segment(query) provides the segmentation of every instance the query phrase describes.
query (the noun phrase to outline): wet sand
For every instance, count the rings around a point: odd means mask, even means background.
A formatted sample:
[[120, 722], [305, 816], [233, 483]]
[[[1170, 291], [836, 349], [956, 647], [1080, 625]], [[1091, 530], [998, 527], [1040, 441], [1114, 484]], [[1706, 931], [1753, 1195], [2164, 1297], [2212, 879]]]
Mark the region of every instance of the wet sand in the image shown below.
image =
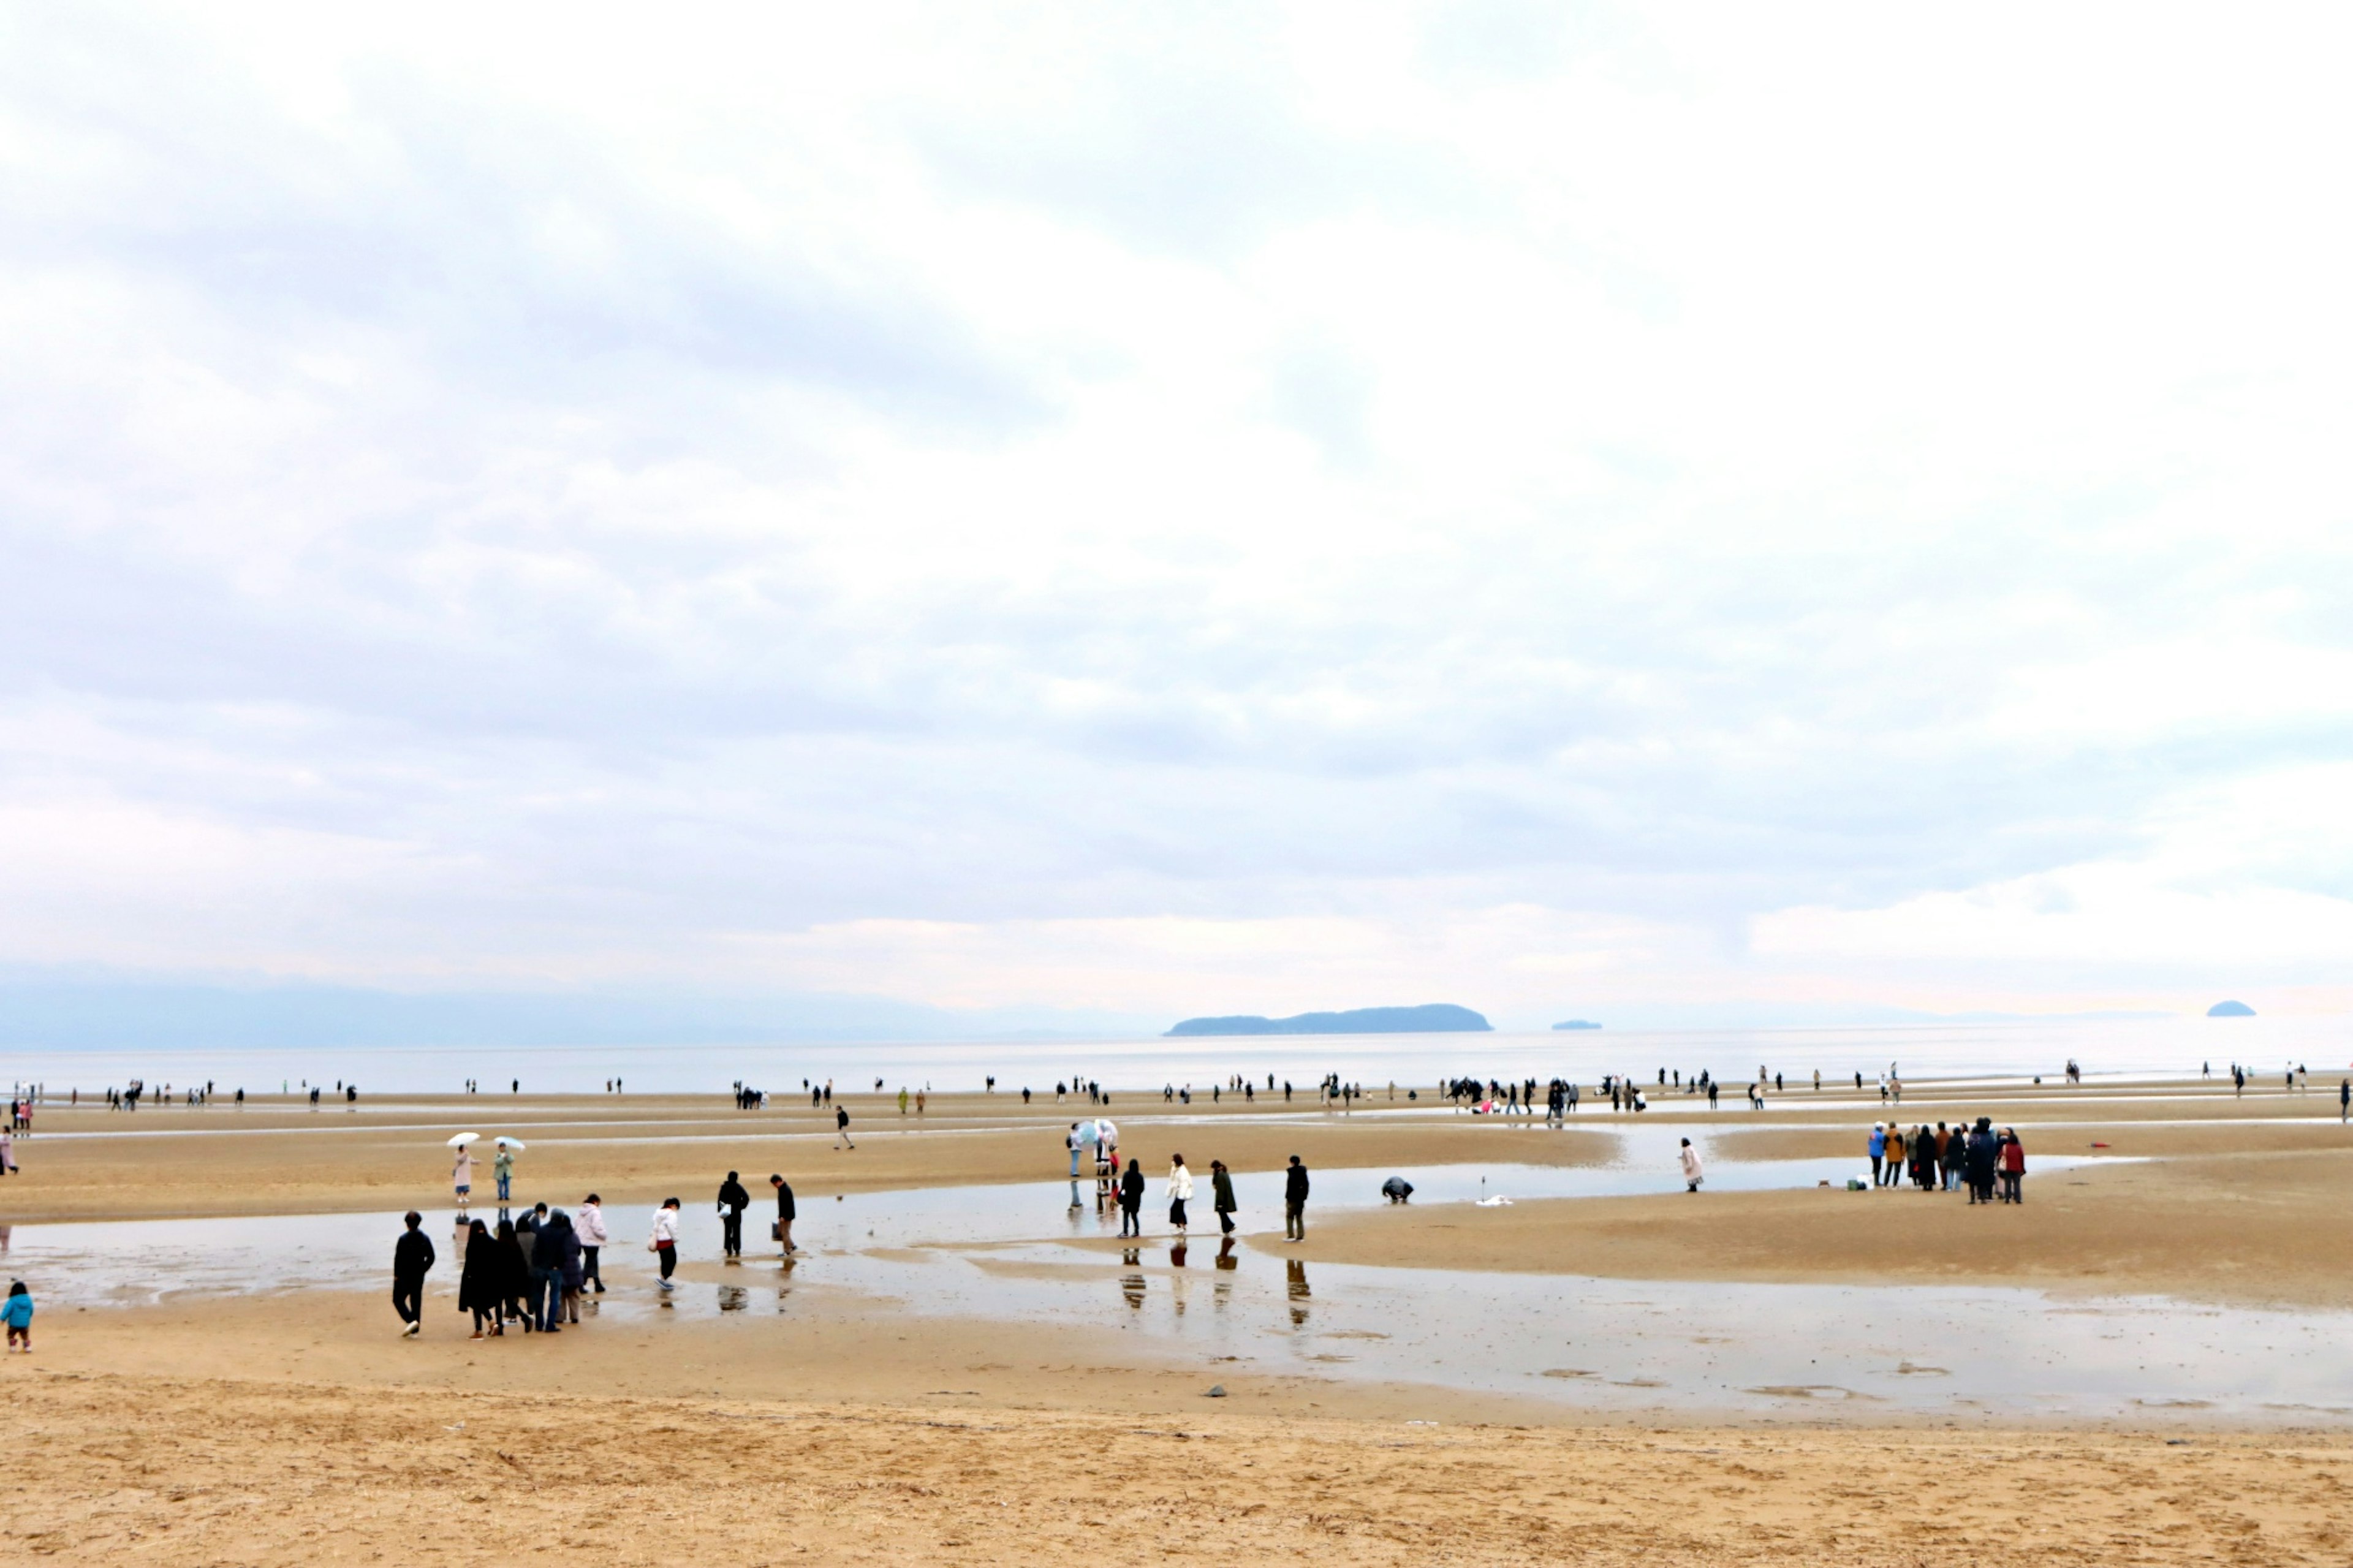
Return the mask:
[[[2128, 1126], [2100, 1131], [2119, 1154], [2138, 1145], [2152, 1151], [2137, 1162], [2086, 1165], [2024, 1178], [2024, 1205], [1970, 1206], [1964, 1193], [1923, 1193], [1908, 1185], [1854, 1193], [1839, 1188], [1687, 1194], [1674, 1188], [1649, 1196], [1528, 1201], [1505, 1208], [1412, 1206], [1335, 1215], [1314, 1226], [1305, 1254], [1335, 1262], [1626, 1279], [1908, 1285], [2008, 1285], [2075, 1293], [2153, 1294], [2236, 1305], [2343, 1308], [2353, 1299], [2353, 1225], [2343, 1217], [2343, 1194], [2353, 1183], [2353, 1137], [2334, 1127], [2312, 1130], [2335, 1147], [2276, 1152], [2281, 1142], [2305, 1142], [2307, 1131], [2257, 1126], [2142, 1143]], [[1816, 1133], [1734, 1134], [1784, 1158], [1820, 1152]], [[2238, 1140], [2253, 1146], [2243, 1152], [2166, 1158], [2154, 1152], [2166, 1143], [2208, 1150]]]

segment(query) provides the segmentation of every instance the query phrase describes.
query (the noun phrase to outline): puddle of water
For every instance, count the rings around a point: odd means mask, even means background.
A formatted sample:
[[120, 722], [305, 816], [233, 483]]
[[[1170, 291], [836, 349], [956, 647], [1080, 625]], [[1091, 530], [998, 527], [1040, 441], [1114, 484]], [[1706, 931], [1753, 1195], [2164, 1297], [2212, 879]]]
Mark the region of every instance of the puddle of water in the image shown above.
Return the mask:
[[[1089, 1183], [1071, 1208], [1068, 1183], [866, 1194], [802, 1205], [799, 1258], [782, 1268], [761, 1239], [743, 1266], [720, 1264], [716, 1214], [688, 1211], [678, 1291], [657, 1297], [642, 1245], [651, 1211], [611, 1207], [600, 1315], [631, 1321], [908, 1313], [1088, 1326], [1134, 1335], [1140, 1352], [1216, 1361], [1262, 1374], [1430, 1384], [1541, 1396], [1595, 1411], [1682, 1409], [1757, 1414], [1853, 1402], [1889, 1411], [1964, 1414], [1980, 1419], [2189, 1416], [2353, 1421], [2353, 1409], [2305, 1403], [2353, 1373], [2348, 1314], [2250, 1311], [2132, 1298], [2060, 1302], [2018, 1289], [1761, 1285], [1463, 1273], [1330, 1264], [1233, 1246], [1207, 1223], [1181, 1247], [1166, 1233], [1164, 1199], [1146, 1207], [1153, 1236], [1121, 1249], [1068, 1245], [1116, 1237], [1116, 1211], [1097, 1212]], [[48, 1310], [290, 1289], [381, 1289], [400, 1224], [396, 1215], [340, 1215], [0, 1226], [0, 1271], [26, 1278]], [[1422, 1205], [1680, 1189], [1670, 1161], [1677, 1132], [1621, 1131], [1612, 1164], [1319, 1171], [1312, 1213], [1378, 1205], [1381, 1179], [1404, 1173]], [[1712, 1163], [1711, 1187], [1785, 1187], [1844, 1177], [1854, 1162]], [[1280, 1213], [1280, 1173], [1237, 1174], [1246, 1232], [1271, 1234]], [[457, 1278], [451, 1214], [427, 1222], [442, 1258], [428, 1297], [444, 1306]], [[757, 1206], [746, 1228], [765, 1238]]]

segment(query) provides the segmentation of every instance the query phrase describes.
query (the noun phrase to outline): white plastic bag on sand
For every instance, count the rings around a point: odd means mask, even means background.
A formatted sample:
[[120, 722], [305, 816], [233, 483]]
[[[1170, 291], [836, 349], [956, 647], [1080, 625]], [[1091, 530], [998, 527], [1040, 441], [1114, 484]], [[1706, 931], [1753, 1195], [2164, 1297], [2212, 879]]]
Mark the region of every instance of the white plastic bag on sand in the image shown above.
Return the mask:
[[1475, 1201], [1475, 1206], [1486, 1207], [1511, 1206], [1513, 1201], [1501, 1194]]

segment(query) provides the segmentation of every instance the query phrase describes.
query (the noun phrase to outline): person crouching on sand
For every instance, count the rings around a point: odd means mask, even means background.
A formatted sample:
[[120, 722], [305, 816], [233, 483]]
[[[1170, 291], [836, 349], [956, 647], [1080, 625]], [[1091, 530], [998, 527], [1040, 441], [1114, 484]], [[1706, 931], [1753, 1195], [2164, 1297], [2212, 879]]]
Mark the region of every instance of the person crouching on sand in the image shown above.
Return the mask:
[[1192, 1195], [1192, 1178], [1181, 1154], [1173, 1155], [1166, 1193], [1170, 1200], [1169, 1222], [1181, 1238], [1185, 1236], [1187, 1226], [1187, 1205]]
[[1679, 1155], [1683, 1175], [1687, 1184], [1687, 1192], [1697, 1193], [1704, 1180], [1704, 1173], [1701, 1159], [1688, 1137], [1682, 1139]]
[[34, 1301], [26, 1285], [20, 1279], [13, 1281], [5, 1307], [0, 1307], [0, 1321], [6, 1325], [6, 1347], [9, 1352], [20, 1351], [29, 1354], [31, 1351], [30, 1330], [34, 1313]]

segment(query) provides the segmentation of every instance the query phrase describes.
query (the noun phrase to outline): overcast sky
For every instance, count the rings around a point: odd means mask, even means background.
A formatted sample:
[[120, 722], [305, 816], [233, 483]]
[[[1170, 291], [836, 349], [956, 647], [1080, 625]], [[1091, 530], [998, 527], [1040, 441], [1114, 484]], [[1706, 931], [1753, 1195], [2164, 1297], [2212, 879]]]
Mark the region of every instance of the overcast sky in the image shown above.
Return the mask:
[[2344, 12], [1456, 5], [410, 9], [0, 5], [0, 964], [19, 976], [494, 989], [843, 994], [950, 1008], [1137, 1017], [1451, 999], [1514, 1025], [1656, 1007], [2198, 1008], [2225, 994], [2281, 1012], [2353, 1005], [2353, 391]]

